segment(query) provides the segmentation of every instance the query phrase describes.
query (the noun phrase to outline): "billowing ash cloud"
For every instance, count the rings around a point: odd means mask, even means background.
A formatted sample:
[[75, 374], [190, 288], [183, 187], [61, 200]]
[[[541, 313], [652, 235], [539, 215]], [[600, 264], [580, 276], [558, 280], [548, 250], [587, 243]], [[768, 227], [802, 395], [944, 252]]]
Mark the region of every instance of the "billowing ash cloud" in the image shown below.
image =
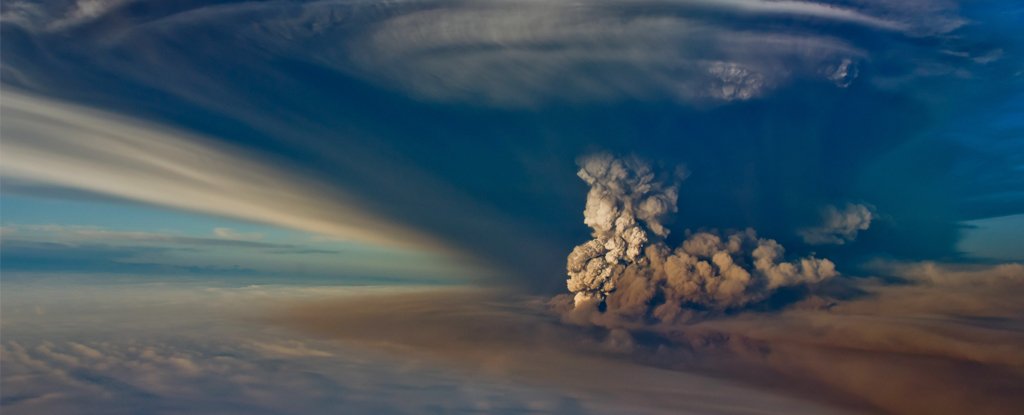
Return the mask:
[[609, 154], [599, 154], [580, 158], [578, 176], [591, 186], [584, 211], [584, 223], [593, 229], [594, 239], [575, 248], [568, 258], [568, 289], [575, 294], [575, 301], [577, 305], [592, 299], [602, 299], [614, 290], [614, 277], [621, 272], [621, 264], [644, 262], [643, 248], [650, 242], [650, 235], [661, 239], [668, 235], [668, 231], [660, 222], [666, 214], [677, 212], [678, 184], [685, 176], [685, 170], [679, 169], [674, 177], [657, 177], [650, 165], [636, 157], [617, 159]]
[[686, 172], [679, 168], [671, 175], [659, 174], [647, 163], [635, 157], [619, 159], [604, 153], [580, 158], [579, 176], [591, 186], [586, 203], [584, 223], [593, 229], [593, 239], [576, 247], [567, 258], [568, 290], [573, 293], [576, 309], [604, 308], [607, 313], [627, 318], [642, 318], [668, 322], [684, 318], [689, 310], [728, 310], [764, 300], [778, 288], [817, 283], [837, 275], [834, 264], [830, 260], [808, 257], [792, 262], [784, 262], [784, 248], [775, 240], [759, 238], [753, 229], [737, 232], [687, 232], [686, 238], [678, 247], [672, 248], [664, 241], [670, 232], [662, 223], [666, 216], [677, 211], [678, 187]]
[[854, 204], [848, 203], [842, 210], [832, 205], [828, 205], [823, 212], [823, 222], [820, 226], [802, 229], [799, 233], [806, 243], [815, 245], [828, 244], [841, 245], [854, 240], [860, 231], [869, 229], [874, 215], [872, 207], [862, 204]]

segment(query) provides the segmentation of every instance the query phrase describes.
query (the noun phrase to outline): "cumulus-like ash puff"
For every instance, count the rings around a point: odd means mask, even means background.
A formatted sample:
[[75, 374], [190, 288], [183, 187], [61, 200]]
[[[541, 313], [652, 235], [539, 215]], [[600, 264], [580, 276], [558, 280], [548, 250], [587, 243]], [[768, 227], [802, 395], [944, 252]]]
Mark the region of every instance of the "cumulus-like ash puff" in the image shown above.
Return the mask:
[[854, 240], [860, 231], [868, 230], [874, 217], [873, 208], [867, 205], [848, 203], [842, 210], [832, 205], [827, 205], [822, 214], [822, 222], [819, 226], [802, 229], [799, 234], [807, 244], [830, 244], [841, 245]]
[[579, 177], [590, 185], [583, 221], [593, 230], [593, 239], [576, 247], [567, 258], [568, 290], [573, 293], [576, 310], [598, 308], [621, 317], [654, 319], [664, 322], [674, 321], [687, 314], [686, 310], [724, 310], [740, 307], [764, 300], [780, 287], [814, 284], [838, 275], [831, 260], [808, 257], [792, 262], [784, 262], [784, 249], [776, 240], [759, 238], [753, 229], [722, 234], [711, 232], [687, 232], [687, 238], [678, 247], [672, 248], [664, 241], [670, 232], [662, 223], [667, 216], [677, 211], [678, 187], [687, 174], [680, 168], [672, 174], [659, 174], [646, 162], [636, 157], [617, 158], [603, 152], [579, 159]]

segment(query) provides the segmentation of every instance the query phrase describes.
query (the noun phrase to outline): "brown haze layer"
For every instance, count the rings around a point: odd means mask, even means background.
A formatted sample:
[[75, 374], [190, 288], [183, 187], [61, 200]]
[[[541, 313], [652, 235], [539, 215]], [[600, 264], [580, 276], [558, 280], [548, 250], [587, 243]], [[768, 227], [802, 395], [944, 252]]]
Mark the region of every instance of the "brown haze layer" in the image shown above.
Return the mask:
[[863, 294], [827, 307], [806, 307], [807, 302], [777, 312], [746, 312], [675, 325], [634, 323], [615, 326], [579, 320], [558, 310], [571, 309], [570, 298], [513, 300], [479, 291], [442, 291], [294, 304], [273, 320], [303, 332], [395, 354], [396, 358], [429, 358], [470, 370], [512, 378], [545, 387], [558, 387], [584, 398], [677, 413], [782, 413], [1014, 414], [1024, 406], [1024, 307], [1017, 297], [1024, 287], [1024, 266], [1018, 264], [964, 268], [927, 264], [885, 264], [879, 267], [898, 279], [843, 278]]

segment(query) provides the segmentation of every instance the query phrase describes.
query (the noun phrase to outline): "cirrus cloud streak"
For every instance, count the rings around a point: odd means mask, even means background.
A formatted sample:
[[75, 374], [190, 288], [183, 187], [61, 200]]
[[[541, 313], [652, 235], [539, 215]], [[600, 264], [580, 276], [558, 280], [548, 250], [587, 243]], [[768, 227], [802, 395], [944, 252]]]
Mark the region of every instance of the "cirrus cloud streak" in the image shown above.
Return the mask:
[[259, 159], [193, 134], [109, 113], [7, 90], [3, 98], [3, 175], [6, 186], [24, 187], [53, 186], [177, 209], [257, 222], [350, 240], [389, 246], [446, 251], [445, 245], [430, 237], [380, 218], [359, 207], [359, 202], [332, 187], [295, 173], [284, 166], [275, 166], [272, 161]]

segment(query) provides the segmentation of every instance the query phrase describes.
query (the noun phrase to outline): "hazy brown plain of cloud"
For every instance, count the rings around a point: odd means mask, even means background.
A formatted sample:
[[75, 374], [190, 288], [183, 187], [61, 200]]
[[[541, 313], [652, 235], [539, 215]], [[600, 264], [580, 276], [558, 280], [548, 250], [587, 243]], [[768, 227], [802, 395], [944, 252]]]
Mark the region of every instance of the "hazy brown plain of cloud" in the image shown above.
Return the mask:
[[641, 323], [612, 327], [570, 321], [552, 307], [550, 299], [507, 296], [493, 291], [432, 291], [419, 294], [381, 295], [364, 298], [295, 303], [270, 319], [303, 332], [394, 353], [397, 358], [422, 357], [536, 384], [564, 387], [585, 396], [641, 404], [653, 411], [674, 409], [683, 413], [780, 413], [1013, 414], [1024, 406], [1024, 306], [1012, 295], [1024, 286], [1024, 266], [1016, 264], [959, 267], [930, 263], [878, 264], [877, 269], [889, 278], [843, 278], [865, 294], [824, 307], [797, 307], [771, 312], [748, 312], [671, 325], [645, 325]]

